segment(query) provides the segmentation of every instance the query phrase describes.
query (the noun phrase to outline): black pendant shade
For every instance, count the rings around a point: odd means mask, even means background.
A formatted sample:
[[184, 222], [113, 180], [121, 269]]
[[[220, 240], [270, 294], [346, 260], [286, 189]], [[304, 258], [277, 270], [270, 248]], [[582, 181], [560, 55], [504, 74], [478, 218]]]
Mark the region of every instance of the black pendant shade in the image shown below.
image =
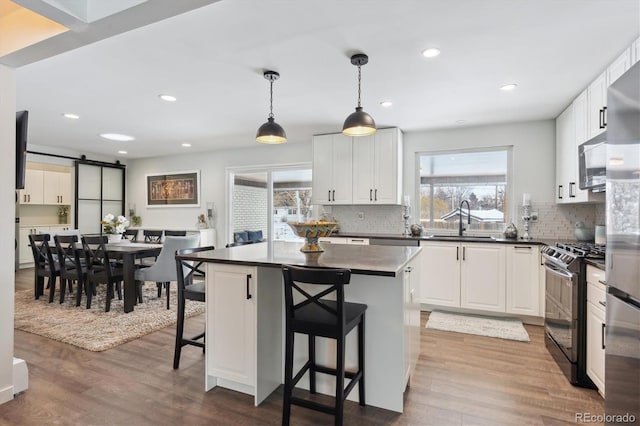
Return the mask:
[[263, 75], [265, 79], [269, 80], [270, 84], [270, 113], [267, 122], [261, 125], [258, 130], [256, 136], [256, 140], [261, 143], [270, 144], [278, 144], [286, 142], [286, 134], [283, 128], [275, 122], [273, 112], [273, 82], [279, 78], [279, 73], [272, 71], [265, 71]]
[[361, 66], [368, 63], [368, 56], [364, 54], [356, 54], [351, 57], [351, 63], [358, 67], [358, 103], [355, 111], [347, 117], [343, 125], [343, 134], [350, 136], [363, 136], [370, 135], [376, 132], [376, 125], [374, 119], [369, 114], [365, 112], [361, 106]]

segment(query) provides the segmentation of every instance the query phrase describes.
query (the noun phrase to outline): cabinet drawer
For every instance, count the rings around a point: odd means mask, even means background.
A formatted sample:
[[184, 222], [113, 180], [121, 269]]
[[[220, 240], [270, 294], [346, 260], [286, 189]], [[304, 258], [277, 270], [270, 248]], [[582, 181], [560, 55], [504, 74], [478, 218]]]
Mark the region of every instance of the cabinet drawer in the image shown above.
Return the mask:
[[604, 284], [600, 283], [600, 281], [605, 282], [605, 272], [591, 265], [587, 265], [586, 271], [587, 275], [586, 280], [588, 283], [592, 283], [602, 287], [604, 290]]
[[350, 244], [369, 245], [369, 239], [367, 238], [347, 238], [347, 243]]
[[602, 311], [606, 311], [606, 291], [600, 285], [593, 284], [590, 281], [587, 285], [587, 300]]

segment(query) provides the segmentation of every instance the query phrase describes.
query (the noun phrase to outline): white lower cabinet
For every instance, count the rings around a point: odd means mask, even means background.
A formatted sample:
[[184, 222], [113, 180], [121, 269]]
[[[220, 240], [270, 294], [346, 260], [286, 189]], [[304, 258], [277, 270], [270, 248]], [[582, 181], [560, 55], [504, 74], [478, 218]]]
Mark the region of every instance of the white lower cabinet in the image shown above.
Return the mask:
[[540, 248], [536, 245], [515, 245], [506, 247], [506, 312], [510, 313], [537, 316], [541, 315], [540, 296]]
[[251, 267], [230, 266], [218, 264], [208, 264], [207, 269], [207, 275], [215, 284], [207, 290], [207, 349], [207, 373], [218, 378], [253, 387], [255, 382], [256, 350], [256, 308], [253, 294], [257, 277], [257, 268]]
[[423, 248], [422, 259], [422, 272], [420, 296], [421, 303], [433, 307], [446, 307], [534, 316], [541, 317], [541, 301], [544, 297], [540, 292], [540, 253], [538, 245], [513, 245], [494, 243], [465, 243], [455, 242], [421, 241], [419, 245]]
[[606, 286], [598, 281], [604, 281], [604, 272], [588, 264], [587, 269], [587, 363], [586, 367], [588, 376], [598, 388], [604, 398], [605, 392], [605, 348], [606, 344], [605, 339], [606, 317]]
[[56, 231], [68, 230], [71, 228], [67, 225], [62, 225], [58, 226], [22, 226], [19, 228], [18, 243], [19, 246], [18, 251], [19, 268], [24, 268], [33, 266], [34, 262], [33, 253], [30, 246], [29, 235], [41, 234]]
[[500, 244], [462, 244], [460, 306], [464, 308], [498, 312], [505, 312], [505, 295], [506, 291], [505, 270], [505, 247]]
[[420, 350], [420, 304], [418, 296], [421, 275], [420, 272], [421, 265], [419, 261], [415, 260], [404, 268], [403, 275], [404, 313], [404, 385], [406, 386], [415, 368]]
[[317, 240], [321, 243], [334, 244], [346, 244], [365, 245], [369, 245], [369, 238], [343, 237], [322, 237]]

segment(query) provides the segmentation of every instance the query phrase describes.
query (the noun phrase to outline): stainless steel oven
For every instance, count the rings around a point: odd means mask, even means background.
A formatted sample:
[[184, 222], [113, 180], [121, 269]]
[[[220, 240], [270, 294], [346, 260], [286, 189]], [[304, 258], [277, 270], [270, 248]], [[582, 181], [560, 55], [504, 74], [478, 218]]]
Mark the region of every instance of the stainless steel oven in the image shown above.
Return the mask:
[[593, 384], [586, 374], [586, 268], [584, 260], [594, 247], [576, 244], [558, 244], [554, 247], [550, 246], [543, 247], [542, 252], [545, 270], [545, 345], [565, 375], [572, 384], [585, 387], [594, 388]]

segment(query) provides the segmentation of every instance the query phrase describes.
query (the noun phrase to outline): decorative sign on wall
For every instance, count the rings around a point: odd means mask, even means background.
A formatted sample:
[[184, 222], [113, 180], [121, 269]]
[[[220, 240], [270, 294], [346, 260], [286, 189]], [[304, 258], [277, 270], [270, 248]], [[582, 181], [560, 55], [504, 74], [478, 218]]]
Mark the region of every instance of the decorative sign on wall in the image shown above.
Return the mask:
[[185, 171], [162, 174], [146, 175], [146, 189], [147, 207], [200, 207], [200, 173], [198, 169], [197, 171]]

